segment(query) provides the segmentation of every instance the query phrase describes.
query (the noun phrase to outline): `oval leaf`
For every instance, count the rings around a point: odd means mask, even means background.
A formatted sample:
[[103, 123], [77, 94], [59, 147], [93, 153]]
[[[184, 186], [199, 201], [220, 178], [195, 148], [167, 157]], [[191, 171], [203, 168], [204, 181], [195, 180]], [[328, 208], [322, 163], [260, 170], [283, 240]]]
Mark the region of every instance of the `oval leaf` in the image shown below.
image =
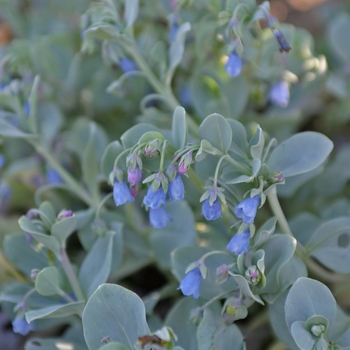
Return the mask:
[[324, 162], [332, 150], [333, 148], [333, 143], [324, 135], [314, 132], [304, 132], [295, 135], [280, 144], [272, 153], [267, 164], [272, 171], [281, 171], [285, 177], [288, 177], [308, 172], [316, 168]]
[[210, 142], [212, 146], [216, 148], [225, 153], [230, 147], [232, 140], [232, 130], [230, 125], [224, 117], [218, 114], [212, 114], [207, 117], [201, 124], [199, 128], [199, 133], [201, 141], [204, 139]]
[[175, 109], [173, 116], [172, 127], [172, 136], [173, 142], [176, 148], [178, 149], [182, 148], [186, 145], [187, 133], [186, 112], [184, 108], [179, 106]]
[[107, 284], [103, 284], [96, 290], [87, 303], [82, 317], [84, 332], [84, 336], [89, 350], [99, 349], [101, 346], [101, 340], [108, 336], [112, 341], [121, 343], [133, 350], [139, 336], [150, 334], [150, 331], [146, 322], [144, 305], [141, 299], [134, 293], [118, 285]]
[[290, 330], [293, 323], [297, 321], [302, 321], [306, 322], [310, 317], [317, 315], [323, 316], [328, 319], [331, 327], [333, 322], [335, 321], [337, 309], [336, 302], [330, 290], [325, 285], [318, 281], [303, 277], [296, 281], [290, 290], [286, 299], [285, 308], [285, 314], [286, 322]]

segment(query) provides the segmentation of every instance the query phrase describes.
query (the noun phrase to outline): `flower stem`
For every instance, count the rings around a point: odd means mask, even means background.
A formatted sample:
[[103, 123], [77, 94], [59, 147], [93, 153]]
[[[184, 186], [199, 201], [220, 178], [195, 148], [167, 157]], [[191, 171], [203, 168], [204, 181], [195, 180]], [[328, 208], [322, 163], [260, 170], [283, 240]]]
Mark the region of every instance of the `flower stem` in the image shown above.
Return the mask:
[[[172, 92], [171, 88], [160, 81], [151, 69], [147, 63], [144, 59], [139, 53], [135, 45], [127, 41], [122, 41], [126, 50], [127, 50], [137, 64], [140, 69], [144, 72], [150, 84], [154, 89], [158, 93], [166, 97], [169, 102], [169, 104], [174, 110], [180, 104], [175, 97]], [[192, 134], [197, 137], [198, 135], [198, 124], [194, 121], [192, 117], [187, 114], [187, 121], [189, 129]]]
[[278, 200], [276, 187], [274, 187], [269, 193], [267, 196], [269, 203], [273, 213], [277, 218], [281, 228], [284, 233], [288, 235], [293, 236], [292, 232], [287, 221], [283, 211]]
[[69, 187], [78, 197], [88, 205], [92, 207], [96, 205], [90, 195], [85, 188], [78, 183], [62, 166], [56, 159], [54, 159], [47, 149], [40, 143], [36, 140], [27, 140], [35, 149], [52, 167], [52, 168], [56, 170], [64, 181]]
[[163, 173], [164, 163], [164, 159], [166, 151], [167, 140], [165, 139], [163, 142], [163, 146], [162, 148], [160, 164], [159, 169], [159, 173]]
[[60, 252], [59, 259], [70, 283], [72, 288], [75, 295], [78, 300], [85, 300], [85, 297], [81, 289], [80, 285], [74, 272], [64, 247], [61, 247]]
[[222, 298], [226, 295], [235, 291], [236, 289], [233, 290], [224, 292], [216, 296], [200, 307], [200, 309], [203, 311], [204, 310], [214, 302]]

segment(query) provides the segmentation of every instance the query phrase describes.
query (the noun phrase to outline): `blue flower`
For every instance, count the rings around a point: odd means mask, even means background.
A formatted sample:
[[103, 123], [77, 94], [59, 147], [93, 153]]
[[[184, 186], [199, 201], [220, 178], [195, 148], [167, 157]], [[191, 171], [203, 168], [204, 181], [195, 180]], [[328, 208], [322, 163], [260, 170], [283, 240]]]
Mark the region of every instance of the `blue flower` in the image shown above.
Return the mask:
[[174, 21], [171, 25], [169, 38], [169, 42], [172, 43], [176, 38], [177, 32], [178, 34], [179, 25], [177, 21], [175, 19]]
[[166, 202], [166, 195], [162, 187], [161, 186], [155, 191], [153, 191], [153, 186], [151, 185], [148, 190], [147, 194], [144, 198], [143, 203], [147, 206], [153, 209], [157, 209], [161, 207], [160, 206], [165, 204]]
[[235, 234], [228, 244], [227, 246], [227, 250], [236, 254], [237, 255], [246, 254], [248, 251], [249, 246], [250, 242], [250, 233], [249, 228], [242, 233], [240, 234]]
[[226, 61], [225, 69], [229, 76], [233, 78], [239, 76], [242, 70], [243, 62], [241, 58], [236, 52], [237, 51], [232, 51], [228, 58], [227, 63]]
[[209, 198], [205, 200], [202, 205], [202, 213], [206, 219], [207, 220], [215, 220], [221, 217], [222, 211], [221, 205], [218, 199], [215, 200], [211, 206], [210, 203]]
[[119, 59], [119, 61], [120, 67], [124, 73], [125, 73], [137, 70], [135, 63], [131, 60], [127, 58], [123, 57]]
[[261, 196], [257, 195], [256, 196], [247, 198], [235, 207], [234, 212], [235, 210], [235, 215], [243, 220], [243, 222], [249, 224], [254, 222], [255, 217], [257, 213], [257, 209], [259, 205], [260, 201], [260, 197]]
[[23, 314], [21, 316], [17, 315], [12, 322], [13, 330], [15, 333], [19, 333], [25, 336], [26, 335], [31, 331], [35, 330], [34, 329], [34, 324], [32, 323], [28, 323], [25, 318]]
[[25, 115], [29, 117], [30, 113], [30, 106], [29, 101], [26, 101], [24, 104], [23, 108]]
[[131, 170], [129, 166], [127, 173], [128, 173], [128, 182], [133, 186], [134, 186], [138, 183], [139, 183], [142, 177], [142, 172], [138, 165], [136, 166], [134, 170]]
[[184, 199], [184, 185], [180, 175], [177, 173], [173, 181], [169, 182], [168, 190], [169, 196], [171, 201], [176, 201]]
[[149, 214], [149, 218], [151, 226], [154, 228], [159, 228], [157, 229], [163, 228], [165, 227], [167, 223], [172, 221], [172, 219], [167, 212], [164, 207], [154, 209], [150, 208]]
[[125, 204], [127, 202], [134, 202], [134, 198], [131, 194], [130, 190], [125, 182], [121, 182], [121, 183], [116, 179], [114, 183], [113, 192], [113, 194], [114, 200], [117, 206]]
[[4, 158], [3, 154], [0, 153], [0, 169], [4, 166], [5, 162], [5, 158]]
[[283, 80], [281, 80], [272, 85], [272, 86], [269, 92], [269, 98], [272, 103], [280, 107], [285, 107], [289, 104], [290, 94], [289, 90], [289, 86], [287, 82]]
[[50, 184], [58, 184], [63, 182], [62, 178], [61, 177], [57, 171], [50, 167], [47, 171], [46, 174], [46, 181]]
[[202, 277], [199, 268], [195, 268], [188, 272], [182, 280], [178, 289], [181, 289], [182, 293], [186, 296], [194, 295], [192, 296], [196, 299], [198, 299], [199, 295], [200, 286]]

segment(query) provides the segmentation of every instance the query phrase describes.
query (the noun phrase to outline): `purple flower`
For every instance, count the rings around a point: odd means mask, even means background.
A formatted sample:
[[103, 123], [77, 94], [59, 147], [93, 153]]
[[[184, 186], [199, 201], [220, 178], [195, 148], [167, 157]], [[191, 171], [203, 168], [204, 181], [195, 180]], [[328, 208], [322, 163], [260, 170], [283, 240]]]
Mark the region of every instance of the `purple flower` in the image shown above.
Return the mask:
[[236, 254], [237, 255], [245, 254], [248, 252], [248, 248], [250, 243], [250, 233], [249, 228], [242, 233], [240, 234], [235, 234], [228, 244], [227, 246], [227, 250]]
[[26, 335], [31, 331], [35, 330], [34, 329], [34, 324], [32, 323], [28, 323], [25, 318], [23, 314], [21, 316], [19, 315], [16, 316], [12, 322], [13, 330], [15, 333], [19, 333], [25, 336]]
[[166, 195], [162, 187], [161, 186], [155, 191], [153, 191], [153, 186], [151, 185], [148, 190], [147, 194], [144, 198], [143, 203], [147, 206], [153, 209], [157, 209], [159, 208], [166, 203]]
[[172, 221], [172, 219], [167, 212], [164, 207], [160, 207], [155, 209], [150, 208], [149, 214], [149, 218], [151, 226], [154, 228], [159, 228], [157, 229], [163, 228], [165, 227], [167, 223]]
[[210, 203], [209, 198], [202, 202], [202, 213], [206, 219], [207, 220], [215, 220], [221, 217], [222, 211], [221, 205], [218, 199], [215, 200], [211, 206]]
[[184, 199], [184, 185], [180, 175], [178, 174], [177, 173], [173, 181], [169, 182], [168, 190], [169, 196], [171, 201], [176, 201]]
[[257, 195], [256, 196], [247, 198], [236, 206], [234, 210], [237, 217], [242, 219], [244, 223], [248, 224], [253, 223], [255, 218], [260, 201], [260, 197], [261, 196]]
[[114, 183], [113, 192], [113, 194], [114, 200], [117, 206], [125, 204], [127, 202], [134, 202], [134, 198], [131, 193], [130, 190], [125, 182], [120, 182], [116, 179]]
[[133, 186], [134, 186], [138, 183], [139, 183], [142, 177], [142, 172], [138, 165], [136, 166], [134, 170], [131, 170], [129, 166], [127, 173], [128, 173], [128, 182]]
[[200, 286], [202, 277], [199, 268], [196, 268], [188, 272], [182, 280], [178, 289], [181, 289], [182, 293], [186, 296], [194, 295], [192, 296], [196, 299], [198, 299], [199, 295]]
[[46, 173], [46, 179], [47, 183], [52, 184], [58, 184], [63, 182], [62, 178], [61, 177], [57, 171], [52, 168], [49, 168]]
[[124, 73], [125, 73], [137, 70], [135, 63], [131, 60], [127, 58], [123, 57], [119, 59], [119, 61], [120, 67]]
[[238, 76], [241, 73], [243, 64], [242, 58], [235, 52], [237, 51], [232, 51], [228, 58], [228, 59], [225, 65], [225, 69], [229, 76], [233, 78]]
[[287, 82], [283, 80], [281, 80], [277, 82], [270, 88], [269, 94], [269, 98], [272, 103], [280, 107], [285, 107], [289, 104], [290, 94], [289, 90], [289, 86]]

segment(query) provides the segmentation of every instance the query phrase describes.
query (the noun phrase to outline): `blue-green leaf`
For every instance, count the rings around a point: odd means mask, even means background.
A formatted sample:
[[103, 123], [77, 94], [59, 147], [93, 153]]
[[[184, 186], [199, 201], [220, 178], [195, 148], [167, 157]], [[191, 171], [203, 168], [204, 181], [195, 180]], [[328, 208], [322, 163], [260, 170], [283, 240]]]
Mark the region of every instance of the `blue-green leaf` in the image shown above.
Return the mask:
[[330, 290], [325, 285], [318, 281], [303, 277], [295, 282], [290, 290], [286, 299], [285, 308], [285, 315], [287, 326], [290, 328], [295, 321], [302, 321], [306, 322], [310, 317], [317, 315], [323, 316], [329, 321], [330, 327], [336, 319], [337, 307], [336, 302]]
[[95, 350], [101, 348], [101, 340], [108, 336], [112, 341], [122, 343], [132, 350], [137, 341], [138, 337], [150, 334], [145, 317], [145, 309], [142, 300], [134, 293], [118, 285], [107, 284], [103, 284], [91, 296], [86, 305], [83, 315], [83, 319], [84, 336], [89, 350]]
[[128, 27], [130, 27], [135, 21], [138, 15], [139, 7], [139, 0], [125, 0], [125, 18], [127, 26]]
[[310, 254], [331, 270], [341, 273], [350, 273], [350, 218], [346, 217], [341, 217], [329, 221], [325, 223], [316, 230], [307, 244], [306, 248]]
[[197, 334], [198, 346], [199, 350], [228, 350], [228, 346], [230, 350], [242, 350], [244, 347], [244, 339], [242, 334], [239, 329], [235, 324], [227, 325], [223, 322], [223, 318], [215, 313], [209, 309], [204, 310], [204, 316], [198, 328]]
[[333, 143], [325, 136], [319, 133], [313, 132], [304, 132], [295, 135], [280, 144], [272, 153], [267, 163], [271, 170], [272, 171], [281, 171], [285, 178], [299, 174], [305, 173], [314, 169], [321, 165], [326, 159], [333, 148]]
[[218, 114], [212, 114], [207, 117], [201, 124], [199, 128], [199, 133], [201, 141], [204, 139], [210, 142], [212, 146], [216, 148], [225, 153], [230, 147], [232, 140], [232, 131], [230, 125], [224, 117]]
[[90, 297], [100, 284], [106, 282], [109, 275], [111, 271], [112, 263], [113, 239], [115, 232], [109, 230], [104, 237], [98, 239], [94, 244], [92, 248], [84, 260], [82, 264], [81, 268], [79, 272], [79, 280], [82, 288], [86, 296]]
[[172, 136], [173, 142], [176, 148], [178, 149], [182, 148], [186, 145], [187, 135], [186, 110], [182, 107], [177, 106], [175, 110], [173, 115], [172, 128]]
[[67, 317], [74, 314], [81, 315], [84, 309], [85, 303], [84, 301], [78, 301], [80, 302], [75, 302], [67, 304], [59, 304], [53, 305], [40, 309], [36, 310], [32, 310], [25, 313], [25, 316], [28, 322], [31, 322], [38, 319], [49, 318]]
[[180, 64], [184, 52], [185, 40], [187, 32], [191, 29], [191, 26], [189, 22], [185, 22], [187, 23], [184, 23], [178, 28], [176, 36], [174, 40], [171, 44], [169, 55], [170, 57], [170, 63], [169, 72], [171, 72]]

